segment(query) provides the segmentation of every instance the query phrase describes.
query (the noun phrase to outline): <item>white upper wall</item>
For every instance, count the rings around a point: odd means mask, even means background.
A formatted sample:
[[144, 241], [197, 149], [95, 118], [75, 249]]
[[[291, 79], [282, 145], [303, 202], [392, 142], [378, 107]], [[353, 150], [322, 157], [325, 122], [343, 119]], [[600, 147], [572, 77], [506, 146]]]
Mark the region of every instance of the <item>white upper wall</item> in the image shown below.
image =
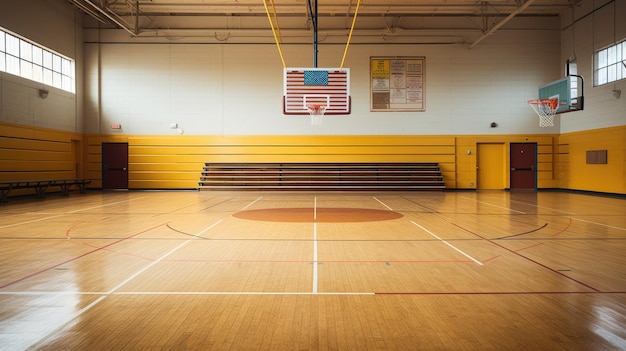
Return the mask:
[[[0, 26], [27, 39], [76, 61], [76, 79], [77, 85], [76, 94], [71, 93], [6, 73], [0, 72], [0, 120], [8, 122], [69, 131], [82, 132], [83, 127], [82, 114], [83, 105], [82, 100], [82, 73], [83, 69], [82, 26], [74, 7], [65, 1], [33, 0], [12, 1], [8, 0], [0, 0]], [[46, 88], [49, 92], [47, 99], [41, 99], [38, 94], [40, 88]]]
[[[173, 134], [181, 132], [168, 127], [173, 123], [178, 124], [185, 134], [265, 135], [306, 134], [435, 134], [558, 133], [558, 126], [539, 129], [537, 117], [527, 104], [527, 100], [536, 98], [538, 85], [560, 78], [559, 50], [551, 50], [559, 45], [560, 35], [558, 31], [543, 30], [539, 31], [500, 31], [470, 50], [467, 44], [425, 45], [350, 45], [344, 68], [350, 68], [352, 114], [326, 116], [322, 126], [311, 127], [308, 116], [282, 115], [283, 67], [276, 45], [262, 44], [251, 45], [151, 43], [136, 44], [125, 41], [86, 44], [87, 96], [91, 96], [86, 111], [86, 131], [90, 133]], [[370, 112], [370, 60], [371, 56], [425, 56], [425, 112]], [[287, 67], [312, 67], [313, 45], [282, 45]], [[339, 67], [344, 50], [344, 45], [325, 45], [319, 47], [319, 67]], [[110, 126], [115, 123], [123, 125], [122, 131], [111, 130]], [[498, 123], [498, 128], [490, 128], [491, 121]], [[90, 81], [100, 77], [100, 83]]]
[[[626, 124], [626, 79], [600, 86], [594, 87], [593, 70], [593, 56], [595, 51], [622, 41], [626, 39], [626, 0], [584, 0], [561, 15], [563, 30], [561, 36], [561, 61], [564, 62], [575, 57], [578, 69], [578, 74], [583, 76], [585, 80], [584, 90], [585, 100], [584, 110], [561, 115], [561, 133], [624, 125]], [[624, 94], [617, 100], [613, 95], [612, 90], [621, 90]]]
[[[76, 60], [77, 72], [77, 95], [50, 89], [49, 99], [41, 100], [37, 95], [39, 84], [6, 74], [0, 74], [0, 120], [88, 133], [173, 134], [181, 132], [170, 128], [171, 123], [177, 123], [185, 134], [210, 135], [353, 134], [497, 134], [556, 133], [623, 125], [626, 119], [625, 98], [615, 99], [610, 91], [626, 88], [624, 80], [601, 87], [593, 87], [592, 70], [593, 51], [626, 37], [626, 22], [620, 20], [626, 12], [626, 0], [584, 1], [562, 16], [561, 30], [514, 30], [502, 28], [471, 49], [465, 44], [390, 44], [378, 45], [355, 43], [350, 46], [345, 64], [351, 71], [352, 115], [326, 116], [322, 126], [311, 127], [307, 116], [282, 115], [282, 64], [275, 44], [211, 44], [130, 38], [124, 30], [81, 30], [76, 10], [64, 1], [28, 0], [17, 2], [0, 0], [0, 23], [8, 29]], [[425, 56], [425, 112], [370, 112], [370, 76], [369, 61], [371, 56]], [[555, 128], [539, 128], [538, 120], [525, 101], [537, 97], [537, 87], [563, 77], [565, 61], [573, 52], [576, 56], [580, 73], [585, 77], [585, 110], [557, 116]], [[312, 67], [312, 45], [283, 45], [287, 65], [291, 67]], [[344, 46], [320, 43], [319, 67], [336, 67], [340, 64]], [[112, 123], [122, 123], [122, 131], [110, 129]], [[491, 122], [497, 122], [498, 128], [489, 128]]]

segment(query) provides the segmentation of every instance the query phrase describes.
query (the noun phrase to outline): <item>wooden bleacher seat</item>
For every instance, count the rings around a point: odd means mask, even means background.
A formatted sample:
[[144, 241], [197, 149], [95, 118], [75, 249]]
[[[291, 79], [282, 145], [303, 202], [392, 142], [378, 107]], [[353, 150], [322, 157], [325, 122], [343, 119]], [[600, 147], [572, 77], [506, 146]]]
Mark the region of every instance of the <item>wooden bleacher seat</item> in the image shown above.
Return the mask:
[[442, 174], [437, 163], [206, 163], [199, 181], [199, 190], [377, 190], [445, 190]]

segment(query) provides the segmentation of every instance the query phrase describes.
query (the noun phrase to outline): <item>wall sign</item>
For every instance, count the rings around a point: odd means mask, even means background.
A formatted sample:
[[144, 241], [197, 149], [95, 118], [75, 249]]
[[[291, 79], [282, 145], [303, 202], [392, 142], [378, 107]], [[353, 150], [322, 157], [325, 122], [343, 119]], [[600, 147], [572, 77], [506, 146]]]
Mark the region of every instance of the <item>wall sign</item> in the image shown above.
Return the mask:
[[371, 91], [370, 99], [372, 112], [417, 111], [425, 111], [424, 77], [425, 57], [370, 57]]

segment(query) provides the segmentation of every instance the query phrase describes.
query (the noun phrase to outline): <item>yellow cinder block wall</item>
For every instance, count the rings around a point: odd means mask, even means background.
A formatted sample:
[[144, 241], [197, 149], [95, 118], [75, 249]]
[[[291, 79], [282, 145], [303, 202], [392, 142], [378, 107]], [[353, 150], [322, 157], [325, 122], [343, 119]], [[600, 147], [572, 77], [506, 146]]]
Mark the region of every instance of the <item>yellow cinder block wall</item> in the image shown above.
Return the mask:
[[[557, 135], [470, 135], [408, 136], [404, 135], [320, 136], [262, 136], [118, 135], [95, 135], [74, 133], [0, 122], [0, 180], [41, 179], [84, 177], [93, 180], [91, 187], [101, 188], [101, 142], [127, 142], [129, 146], [129, 188], [134, 189], [185, 189], [196, 188], [204, 162], [436, 162], [440, 164], [447, 189], [474, 189], [476, 185], [476, 152], [478, 143], [502, 143], [507, 151], [510, 143], [526, 142], [537, 143], [538, 189], [554, 188], [626, 194], [626, 126]], [[607, 165], [588, 165], [585, 161], [586, 150], [607, 149], [608, 161]], [[509, 167], [508, 153], [505, 167]]]
[[[85, 171], [85, 152], [82, 134], [28, 126], [3, 122], [0, 122], [0, 181], [76, 178], [84, 177]], [[25, 193], [32, 193], [32, 190], [13, 190], [10, 195], [17, 195]]]
[[[559, 169], [560, 187], [566, 189], [626, 194], [626, 126], [615, 127], [561, 134], [559, 138], [558, 152], [560, 165]], [[607, 150], [607, 164], [587, 164], [586, 152], [593, 150]]]

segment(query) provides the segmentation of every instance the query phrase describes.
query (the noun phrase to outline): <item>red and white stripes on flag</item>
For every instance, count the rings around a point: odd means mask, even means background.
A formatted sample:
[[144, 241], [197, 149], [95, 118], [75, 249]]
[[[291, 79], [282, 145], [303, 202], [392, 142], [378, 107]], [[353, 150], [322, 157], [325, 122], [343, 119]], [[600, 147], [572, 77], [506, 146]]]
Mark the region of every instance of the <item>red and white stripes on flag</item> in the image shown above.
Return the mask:
[[320, 104], [326, 106], [325, 114], [350, 114], [350, 78], [349, 69], [329, 68], [284, 68], [284, 75], [283, 114], [309, 114], [307, 107], [308, 104]]

